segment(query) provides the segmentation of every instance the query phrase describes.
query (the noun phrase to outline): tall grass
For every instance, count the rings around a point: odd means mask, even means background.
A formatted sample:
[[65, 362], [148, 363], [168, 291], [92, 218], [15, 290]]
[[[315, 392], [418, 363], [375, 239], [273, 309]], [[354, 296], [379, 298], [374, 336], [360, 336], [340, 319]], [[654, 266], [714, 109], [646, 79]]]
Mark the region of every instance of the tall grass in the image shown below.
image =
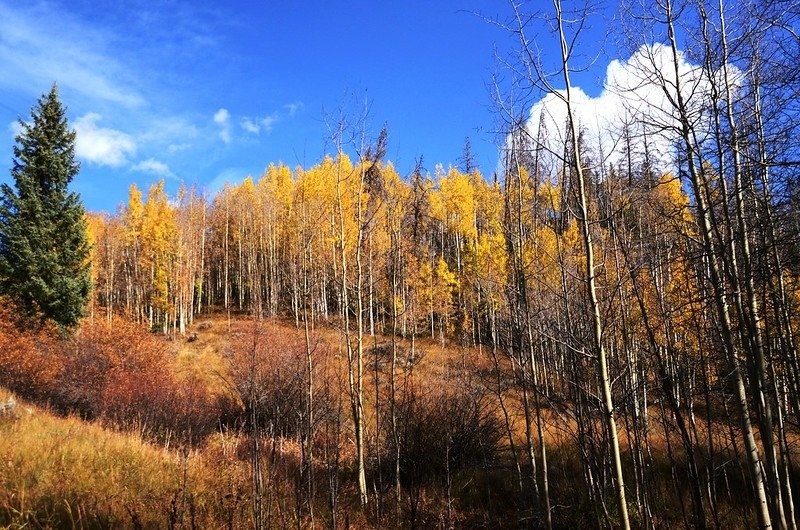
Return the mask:
[[245, 468], [229, 448], [236, 444], [219, 434], [209, 440], [204, 451], [170, 451], [148, 443], [138, 436], [108, 430], [98, 423], [88, 423], [74, 416], [64, 418], [54, 416], [38, 408], [21, 403], [14, 413], [0, 419], [0, 524], [12, 528], [106, 528], [110, 527], [161, 528], [180, 526], [201, 528], [237, 526], [246, 522], [246, 500], [241, 493], [246, 490], [247, 476]]

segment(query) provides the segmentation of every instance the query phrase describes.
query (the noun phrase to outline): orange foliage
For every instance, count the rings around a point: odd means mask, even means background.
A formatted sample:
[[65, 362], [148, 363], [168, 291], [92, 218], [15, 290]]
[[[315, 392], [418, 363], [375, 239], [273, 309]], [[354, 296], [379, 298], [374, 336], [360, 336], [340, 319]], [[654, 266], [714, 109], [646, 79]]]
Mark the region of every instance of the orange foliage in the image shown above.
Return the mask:
[[141, 431], [151, 435], [178, 437], [186, 441], [199, 439], [213, 430], [220, 415], [220, 400], [210, 394], [207, 389], [193, 380], [179, 382], [172, 368], [166, 340], [150, 333], [143, 327], [123, 319], [115, 319], [110, 323], [104, 320], [85, 323], [73, 338], [58, 338], [52, 329], [26, 329], [14, 320], [14, 310], [8, 303], [0, 303], [0, 385], [31, 401], [49, 404], [60, 413], [77, 413], [86, 418], [101, 418], [123, 427], [135, 426]]
[[27, 399], [41, 399], [53, 385], [61, 367], [57, 359], [51, 353], [55, 335], [54, 330], [46, 328], [28, 332], [21, 331], [22, 323], [17, 320], [18, 313], [8, 300], [0, 300], [0, 384]]
[[60, 391], [64, 393], [60, 404], [70, 410], [76, 410], [89, 417], [101, 417], [123, 426], [135, 424], [141, 431], [160, 436], [181, 436], [185, 439], [201, 437], [213, 430], [219, 413], [218, 405], [205, 388], [201, 388], [192, 380], [180, 385], [171, 367], [171, 360], [167, 342], [138, 325], [123, 319], [115, 319], [109, 323], [104, 320], [85, 325], [76, 337], [60, 378]]

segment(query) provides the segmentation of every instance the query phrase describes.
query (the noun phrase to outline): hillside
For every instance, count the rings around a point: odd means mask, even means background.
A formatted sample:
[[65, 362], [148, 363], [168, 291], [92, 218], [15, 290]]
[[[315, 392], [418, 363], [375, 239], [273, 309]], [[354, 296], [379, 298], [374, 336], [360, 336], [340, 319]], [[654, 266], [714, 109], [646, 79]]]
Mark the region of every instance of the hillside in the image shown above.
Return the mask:
[[[362, 513], [354, 483], [356, 459], [346, 380], [346, 357], [338, 347], [342, 330], [326, 326], [309, 333], [315, 346], [313, 396], [314, 440], [306, 439], [303, 364], [306, 336], [290, 322], [273, 321], [260, 323], [247, 317], [207, 316], [196, 321], [186, 338], [173, 341], [140, 331], [145, 339], [165, 348], [168, 372], [212, 408], [149, 416], [136, 412], [138, 397], [126, 408], [117, 403], [94, 418], [58, 414], [19, 398], [11, 411], [0, 417], [0, 452], [5, 470], [0, 487], [0, 523], [11, 528], [120, 528], [251, 528], [258, 498], [264, 527], [328, 525], [380, 528], [389, 526], [446, 527], [517, 526], [526, 516], [532, 492], [526, 450], [524, 396], [503, 371], [496, 372], [491, 351], [460, 347], [426, 339], [415, 341], [412, 361], [410, 341], [396, 340], [397, 361], [396, 402], [391, 399], [389, 369], [392, 339], [386, 336], [365, 337], [365, 425], [371, 449], [384, 461], [370, 461], [370, 507]], [[591, 516], [574, 490], [579, 488], [582, 458], [573, 447], [582, 429], [602, 427], [598, 417], [590, 428], [563, 403], [543, 402], [537, 413], [542, 429], [538, 443], [547, 448], [549, 494], [555, 527], [584, 526]], [[671, 422], [657, 402], [648, 407], [648, 421], [654, 426], [646, 441], [629, 439], [636, 432], [624, 429], [620, 440], [625, 454], [630, 454], [632, 441], [651, 448], [646, 465], [659, 486], [648, 490], [663, 508], [652, 520], [658, 529], [679, 523], [681, 506], [688, 500], [669, 487], [672, 465], [686, 465], [674, 429], [666, 437], [657, 425]], [[725, 472], [725, 480], [714, 485], [735, 498], [741, 493], [735, 470], [737, 457], [723, 423], [714, 433], [715, 459]], [[258, 408], [259, 447], [254, 453], [251, 409], [242, 390], [242, 362], [254, 353], [261, 361], [255, 370], [260, 384]], [[747, 527], [748, 505], [722, 502], [727, 528]], [[118, 321], [115, 327], [83, 330], [96, 343], [124, 334], [129, 342], [132, 334]], [[394, 431], [391, 420], [393, 403], [401, 461], [399, 505], [393, 487]], [[185, 429], [207, 424], [206, 415], [213, 414], [216, 427], [190, 437]], [[697, 417], [696, 436], [703, 437], [705, 421]], [[254, 486], [253, 470], [261, 470], [261, 487]], [[498, 365], [510, 369], [507, 359], [497, 358]], [[3, 389], [0, 402], [8, 401], [11, 393]]]
[[0, 524], [16, 528], [436, 528], [798, 530], [800, 512], [800, 0], [510, 1], [300, 3], [193, 0], [118, 2], [0, 0], [0, 123], [6, 123], [0, 166], [0, 389], [0, 484]]
[[0, 416], [0, 449], [4, 471], [0, 480], [0, 523], [10, 528], [124, 528], [223, 527], [229, 523], [236, 527], [245, 526], [248, 517], [246, 504], [238, 497], [249, 482], [245, 467], [235, 456], [239, 440], [236, 436], [216, 435], [208, 439], [202, 449], [182, 451], [146, 442], [138, 434], [120, 432], [104, 427], [101, 422], [87, 422], [75, 417], [57, 417], [45, 409], [20, 401], [13, 410]]

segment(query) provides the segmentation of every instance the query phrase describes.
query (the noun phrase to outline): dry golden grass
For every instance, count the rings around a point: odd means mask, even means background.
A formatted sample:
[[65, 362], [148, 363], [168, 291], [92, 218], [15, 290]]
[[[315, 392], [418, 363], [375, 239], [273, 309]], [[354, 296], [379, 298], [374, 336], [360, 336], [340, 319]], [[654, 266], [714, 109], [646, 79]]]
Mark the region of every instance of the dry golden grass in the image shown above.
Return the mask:
[[[203, 526], [220, 524], [227, 509], [223, 504], [228, 493], [239, 494], [246, 482], [244, 466], [223, 448], [233, 442], [218, 435], [208, 442], [206, 450], [186, 453], [165, 450], [145, 442], [139, 436], [111, 431], [96, 423], [87, 423], [75, 417], [61, 418], [24, 403], [19, 403], [14, 413], [0, 418], [0, 524], [12, 528], [61, 528], [142, 527], [165, 528], [173, 521], [194, 519]], [[228, 516], [240, 520], [244, 517], [242, 502]], [[0, 396], [10, 396], [6, 390], [0, 390]]]
[[192, 333], [197, 333], [197, 340], [192, 341], [182, 340], [177, 347], [173, 368], [179, 380], [184, 382], [193, 381], [200, 383], [211, 395], [225, 395], [229, 391], [225, 384], [229, 377], [229, 367], [226, 358], [227, 347], [226, 343], [228, 334], [219, 330], [220, 326], [215, 326], [211, 321], [205, 320], [192, 327]]

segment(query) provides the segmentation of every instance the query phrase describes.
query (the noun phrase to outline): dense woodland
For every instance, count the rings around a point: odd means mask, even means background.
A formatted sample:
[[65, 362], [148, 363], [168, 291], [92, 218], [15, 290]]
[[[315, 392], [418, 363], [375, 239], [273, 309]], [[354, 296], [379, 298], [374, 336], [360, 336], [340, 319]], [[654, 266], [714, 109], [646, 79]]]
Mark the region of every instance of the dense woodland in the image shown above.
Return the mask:
[[[637, 25], [623, 39], [640, 54], [639, 75], [664, 93], [668, 109], [634, 103], [604, 141], [610, 152], [590, 144], [572, 99], [571, 72], [576, 69], [581, 11], [564, 13], [558, 1], [549, 15], [560, 60], [556, 77], [548, 77], [529, 33], [530, 16], [513, 3], [515, 17], [497, 22], [518, 39], [519, 54], [506, 59], [512, 80], [506, 92], [496, 85], [498, 114], [504, 127], [498, 169], [476, 168], [467, 140], [459, 162], [427, 169], [423, 157], [409, 174], [401, 174], [386, 157], [392, 128], [370, 133], [363, 116], [343, 115], [333, 125], [332, 152], [310, 167], [271, 164], [264, 173], [210, 194], [186, 187], [170, 198], [160, 182], [143, 191], [134, 186], [116, 214], [88, 214], [94, 292], [89, 311], [91, 322], [115, 322], [121, 316], [177, 341], [186, 341], [211, 314], [238, 330], [229, 377], [238, 405], [224, 405], [208, 425], [243, 428], [249, 437], [251, 525], [350, 525], [349, 512], [367, 514], [355, 524], [411, 526], [628, 527], [797, 528], [800, 361], [798, 357], [800, 287], [797, 104], [799, 41], [791, 30], [800, 11], [794, 2], [687, 3], [659, 0], [626, 13]], [[276, 439], [297, 441], [300, 457], [287, 493], [295, 507], [290, 524], [272, 517]], [[527, 116], [531, 91], [556, 97], [567, 118], [559, 130], [549, 129], [539, 116]], [[422, 362], [437, 349], [452, 352], [445, 363]], [[652, 152], [655, 137], [670, 139], [670, 152]], [[516, 500], [496, 505], [498, 491]], [[276, 320], [296, 329], [263, 327]]]

